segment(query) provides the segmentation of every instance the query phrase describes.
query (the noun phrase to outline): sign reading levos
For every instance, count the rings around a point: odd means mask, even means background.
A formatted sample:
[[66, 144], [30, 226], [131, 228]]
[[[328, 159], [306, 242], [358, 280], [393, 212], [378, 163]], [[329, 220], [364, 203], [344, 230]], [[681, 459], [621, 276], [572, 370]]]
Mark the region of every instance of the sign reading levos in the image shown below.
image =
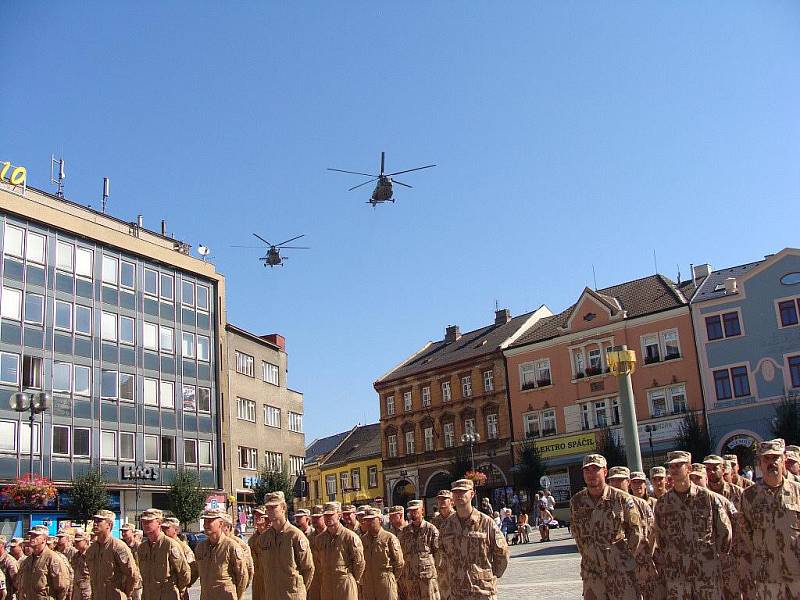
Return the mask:
[[574, 454], [586, 454], [596, 449], [596, 438], [594, 433], [580, 433], [561, 437], [538, 440], [535, 443], [542, 459], [547, 459]]
[[0, 179], [16, 186], [21, 185], [26, 187], [27, 175], [27, 171], [25, 167], [18, 166], [14, 166], [8, 161], [0, 161]]

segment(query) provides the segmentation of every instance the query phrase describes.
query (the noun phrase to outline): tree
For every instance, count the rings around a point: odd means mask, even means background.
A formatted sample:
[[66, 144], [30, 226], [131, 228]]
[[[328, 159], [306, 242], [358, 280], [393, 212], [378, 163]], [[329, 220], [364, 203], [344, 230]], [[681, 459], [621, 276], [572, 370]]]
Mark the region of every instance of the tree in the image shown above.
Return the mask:
[[458, 480], [464, 478], [465, 474], [472, 468], [472, 460], [469, 448], [466, 444], [455, 448], [454, 449], [454, 453], [448, 469], [454, 480]]
[[68, 494], [69, 502], [67, 509], [70, 518], [74, 521], [86, 524], [100, 510], [106, 509], [110, 504], [111, 499], [107, 490], [107, 484], [99, 469], [91, 469], [84, 475], [80, 475], [73, 479], [71, 488]]
[[184, 469], [179, 469], [173, 479], [168, 494], [170, 510], [181, 523], [184, 528], [198, 520], [202, 515], [205, 508], [208, 491], [201, 486], [198, 473], [192, 470]]
[[539, 482], [542, 476], [546, 474], [545, 467], [538, 448], [533, 440], [526, 440], [520, 445], [518, 461], [514, 468], [514, 478], [517, 486], [528, 491], [528, 497], [532, 498], [535, 490], [541, 487]]
[[608, 468], [616, 466], [627, 466], [627, 458], [625, 444], [622, 440], [622, 436], [608, 429], [604, 429], [596, 433], [596, 452], [604, 456], [607, 462]]
[[787, 445], [794, 444], [800, 444], [800, 404], [798, 395], [785, 393], [782, 399], [775, 407], [775, 414], [771, 428], [774, 437], [784, 439]]
[[253, 492], [255, 506], [264, 504], [267, 494], [279, 491], [283, 492], [288, 505], [291, 506], [291, 501], [294, 496], [294, 487], [286, 469], [279, 471], [275, 471], [264, 468], [259, 474], [257, 482], [251, 488]]
[[704, 420], [699, 415], [697, 412], [688, 412], [685, 416], [680, 426], [680, 431], [676, 439], [676, 449], [686, 451], [692, 454], [693, 461], [700, 462], [707, 456], [712, 453], [712, 442]]

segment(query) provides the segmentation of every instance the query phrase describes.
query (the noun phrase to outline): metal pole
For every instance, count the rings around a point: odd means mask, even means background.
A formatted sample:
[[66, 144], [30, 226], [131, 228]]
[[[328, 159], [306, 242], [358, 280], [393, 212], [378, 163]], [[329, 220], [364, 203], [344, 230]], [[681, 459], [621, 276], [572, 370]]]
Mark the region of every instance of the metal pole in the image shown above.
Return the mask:
[[[623, 426], [625, 437], [626, 454], [628, 467], [631, 471], [643, 471], [634, 399], [630, 369], [623, 369], [618, 376], [620, 399], [620, 404], [623, 409]], [[622, 345], [620, 350], [627, 350], [627, 345]]]
[[[29, 480], [33, 480], [34, 448], [34, 423], [35, 415], [32, 396], [31, 398], [29, 422], [30, 430], [29, 432], [30, 436], [30, 442], [29, 471]], [[33, 528], [33, 506], [31, 506], [29, 518], [29, 527]]]
[[654, 455], [653, 443], [652, 438], [652, 434], [653, 430], [651, 425], [648, 429], [649, 437], [649, 442], [651, 461], [651, 467], [655, 466]]

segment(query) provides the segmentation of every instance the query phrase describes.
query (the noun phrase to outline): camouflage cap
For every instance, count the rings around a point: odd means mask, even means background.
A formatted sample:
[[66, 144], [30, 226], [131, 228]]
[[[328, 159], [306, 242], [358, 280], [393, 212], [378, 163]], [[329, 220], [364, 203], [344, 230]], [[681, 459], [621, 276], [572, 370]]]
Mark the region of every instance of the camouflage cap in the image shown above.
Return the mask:
[[251, 510], [255, 515], [262, 516], [267, 515], [266, 506], [262, 505], [259, 506], [255, 507]]
[[126, 531], [131, 530], [129, 531], [134, 531], [135, 529], [134, 525], [130, 523], [126, 523], [120, 526], [120, 531]]
[[648, 479], [647, 478], [644, 472], [638, 471], [634, 471], [630, 473], [630, 480], [633, 481], [645, 481]]
[[672, 451], [667, 453], [667, 460], [666, 464], [689, 463], [690, 465], [692, 461], [691, 453], [684, 451]]
[[316, 505], [312, 507], [311, 511], [311, 515], [314, 516], [320, 516], [324, 514], [323, 508], [324, 507], [320, 505]]
[[47, 526], [43, 525], [37, 525], [28, 530], [28, 536], [33, 536], [35, 537], [40, 535], [44, 535], [49, 537], [49, 530]]
[[164, 518], [161, 524], [162, 528], [170, 527], [174, 527], [179, 530], [180, 526], [180, 523], [178, 519], [174, 517], [167, 517], [169, 518]]
[[396, 513], [404, 514], [405, 511], [403, 507], [398, 505], [396, 505], [389, 508], [389, 514], [398, 514]]
[[451, 485], [451, 491], [470, 491], [474, 490], [474, 482], [469, 479], [461, 479], [454, 481]]
[[338, 513], [342, 512], [342, 508], [340, 502], [328, 502], [324, 504], [323, 514], [331, 514]]
[[799, 462], [800, 462], [800, 454], [796, 452], [790, 451], [786, 451], [785, 454], [786, 461]]
[[760, 442], [758, 445], [758, 456], [777, 455], [784, 455], [785, 445], [784, 440], [779, 438], [777, 439]]
[[412, 500], [407, 503], [407, 506], [408, 510], [421, 509], [423, 508], [423, 501], [421, 500]]
[[705, 457], [703, 461], [704, 465], [715, 465], [717, 464], [724, 465], [724, 459], [717, 455], [712, 454]]
[[116, 518], [116, 515], [112, 511], [106, 510], [100, 510], [91, 518], [94, 520], [108, 520], [113, 522]]
[[144, 521], [151, 520], [163, 520], [164, 516], [162, 511], [154, 508], [144, 510], [140, 516], [140, 520]]
[[738, 456], [735, 454], [723, 454], [723, 459], [733, 462], [738, 464]]
[[310, 515], [310, 511], [306, 509], [297, 509], [294, 513], [295, 520], [298, 517], [309, 517]]
[[74, 535], [74, 539], [76, 542], [81, 541], [88, 540], [91, 538], [90, 537], [87, 533], [82, 530], [77, 530]]
[[348, 513], [354, 513], [356, 510], [355, 506], [351, 504], [346, 504], [341, 507], [341, 511], [343, 514]]
[[607, 476], [607, 479], [618, 479], [616, 478], [629, 479], [630, 477], [630, 471], [628, 467], [620, 466], [615, 466], [610, 469]]
[[212, 520], [220, 518], [224, 518], [226, 514], [223, 510], [208, 510], [203, 513], [201, 518], [204, 520]]
[[453, 496], [451, 490], [443, 489], [438, 492], [437, 497], [438, 498], [451, 498], [451, 500]]
[[378, 508], [367, 507], [364, 512], [363, 519], [370, 519], [381, 518], [381, 512]]
[[700, 463], [692, 463], [691, 466], [690, 470], [690, 474], [699, 474], [705, 476], [706, 473], [704, 464]]
[[276, 491], [270, 493], [266, 495], [264, 506], [268, 507], [273, 506], [278, 506], [285, 503], [285, 494], [281, 491]]
[[597, 466], [601, 468], [607, 468], [607, 462], [605, 458], [600, 454], [588, 454], [583, 457], [582, 466], [584, 468], [590, 466]]
[[731, 462], [733, 461], [728, 460], [724, 460], [724, 461], [723, 465], [726, 471], [732, 471], [734, 463]]
[[18, 546], [19, 544], [23, 542], [23, 539], [18, 537], [13, 537], [9, 545], [12, 547]]
[[796, 445], [786, 445], [785, 450], [787, 452], [794, 452], [798, 454], [800, 454], [800, 446]]
[[0, 545], [6, 545], [8, 542], [6, 536], [4, 536], [0, 535]]
[[57, 533], [56, 536], [57, 538], [66, 537], [73, 537], [74, 535], [74, 530], [65, 528], [61, 528]]
[[234, 521], [233, 517], [228, 513], [224, 511], [221, 511], [220, 517], [225, 524], [229, 526], [233, 525]]
[[650, 478], [652, 479], [656, 477], [666, 477], [666, 469], [661, 466], [655, 466], [650, 469]]

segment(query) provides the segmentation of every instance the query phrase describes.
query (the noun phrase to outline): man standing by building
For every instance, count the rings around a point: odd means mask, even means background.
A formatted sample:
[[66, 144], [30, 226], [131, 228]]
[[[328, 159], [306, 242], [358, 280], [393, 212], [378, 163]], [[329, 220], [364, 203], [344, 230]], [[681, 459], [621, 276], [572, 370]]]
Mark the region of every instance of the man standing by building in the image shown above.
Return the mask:
[[[186, 561], [190, 568], [191, 577], [190, 580], [196, 579], [197, 576], [196, 571], [197, 568], [195, 556], [188, 543], [180, 539], [178, 535], [180, 532], [180, 523], [177, 518], [172, 517], [163, 519], [161, 525], [161, 529], [165, 535], [179, 544], [183, 552]], [[188, 583], [185, 588], [181, 590], [181, 599], [188, 600]]]
[[606, 459], [600, 454], [590, 454], [583, 458], [583, 476], [586, 487], [572, 497], [570, 503], [571, 531], [581, 556], [581, 573], [584, 597], [600, 600], [637, 600], [636, 574], [636, 557], [641, 543], [645, 543], [645, 533], [639, 512], [632, 497], [621, 491], [613, 488], [606, 483], [608, 472]]
[[142, 579], [143, 598], [156, 598], [163, 600], [180, 600], [181, 594], [189, 585], [191, 578], [191, 569], [185, 557], [183, 550], [178, 542], [168, 537], [162, 532], [161, 525], [163, 518], [163, 511], [156, 509], [147, 509], [141, 515], [140, 519], [142, 524], [144, 539], [137, 549], [137, 559]]
[[443, 562], [446, 566], [446, 574], [451, 597], [461, 600], [480, 600], [497, 598], [497, 579], [502, 576], [508, 566], [509, 550], [505, 538], [491, 517], [480, 512], [471, 505], [474, 494], [474, 482], [468, 479], [462, 479], [454, 482], [451, 486], [456, 513], [444, 523], [443, 529], [440, 533], [440, 543], [444, 555]]
[[740, 475], [740, 467], [738, 463], [738, 456], [735, 454], [726, 454], [722, 458], [731, 462], [731, 483], [745, 489], [753, 484], [754, 482]]
[[313, 543], [315, 556], [319, 556], [319, 561], [316, 565], [316, 571], [321, 577], [321, 586], [320, 595], [323, 600], [358, 600], [358, 584], [364, 572], [365, 564], [362, 542], [354, 532], [348, 529], [340, 522], [341, 514], [341, 505], [337, 502], [329, 502], [324, 505], [325, 531], [315, 536]]
[[19, 567], [17, 561], [10, 553], [6, 551], [6, 546], [7, 540], [5, 536], [0, 536], [0, 570], [5, 577], [6, 585], [6, 600], [14, 600], [16, 592], [16, 579]]
[[254, 562], [254, 569], [252, 587], [252, 600], [267, 600], [266, 584], [265, 559], [261, 542], [262, 537], [269, 527], [265, 507], [260, 506], [254, 508], [252, 512], [254, 521], [255, 532], [250, 536], [247, 542]]
[[405, 597], [420, 600], [437, 600], [439, 596], [437, 577], [436, 558], [440, 551], [439, 532], [437, 528], [424, 519], [424, 508], [422, 500], [413, 500], [408, 503], [409, 524], [402, 530], [400, 541], [406, 567], [402, 570], [401, 585], [405, 592]]
[[[63, 600], [68, 600], [69, 591], [72, 583], [70, 573], [62, 559], [46, 546], [49, 535], [48, 528], [42, 524], [32, 528], [28, 533], [28, 543], [32, 553], [21, 565], [18, 573], [17, 588], [17, 593], [20, 600], [40, 600], [44, 599]], [[2, 581], [3, 589], [5, 595], [5, 581]]]
[[691, 461], [690, 453], [682, 451], [672, 451], [667, 456], [670, 475], [673, 482], [673, 489], [659, 500], [655, 509], [655, 541], [659, 549], [659, 571], [663, 578], [669, 598], [685, 598], [695, 600], [717, 600], [719, 596], [719, 579], [721, 575], [721, 556], [729, 552], [732, 538], [732, 529], [723, 500], [712, 492], [691, 482], [689, 476]]
[[265, 588], [267, 600], [305, 600], [307, 591], [314, 576], [315, 568], [308, 540], [301, 530], [287, 522], [287, 506], [283, 492], [277, 491], [267, 495], [265, 505], [270, 522], [270, 528], [260, 536], [259, 542], [262, 548], [262, 556], [264, 560], [264, 572], [269, 576], [269, 584]]
[[404, 565], [404, 558], [399, 541], [393, 534], [382, 528], [381, 515], [379, 509], [369, 508], [364, 511], [363, 519], [366, 531], [361, 538], [363, 546], [365, 563], [365, 570], [361, 580], [361, 600], [398, 600], [397, 577]]
[[320, 505], [315, 505], [311, 511], [311, 523], [313, 527], [313, 534], [312, 538], [317, 535], [321, 533], [326, 529], [325, 525], [325, 521], [323, 511], [323, 507]]
[[248, 570], [245, 553], [223, 529], [223, 517], [227, 514], [222, 511], [213, 510], [203, 513], [203, 525], [207, 539], [198, 544], [195, 553], [198, 573], [201, 584], [201, 600], [242, 600], [248, 579]]
[[753, 582], [756, 597], [760, 599], [793, 600], [800, 597], [800, 523], [798, 515], [800, 511], [800, 485], [784, 479], [785, 461], [783, 440], [771, 440], [758, 444], [758, 461], [763, 477], [761, 481], [745, 489], [742, 496], [741, 514], [743, 549], [743, 563], [750, 566], [749, 576]]
[[113, 537], [112, 532], [115, 516], [113, 512], [106, 510], [102, 510], [93, 516], [93, 531], [96, 535], [96, 540], [87, 551], [86, 559], [90, 575], [93, 600], [119, 600], [123, 598], [131, 598], [135, 589], [141, 589], [141, 579], [138, 567], [129, 547], [123, 541]]
[[76, 551], [73, 556], [70, 563], [73, 571], [72, 600], [91, 600], [92, 596], [91, 583], [90, 575], [86, 559], [86, 555], [89, 545], [89, 537], [85, 532], [78, 530], [74, 535], [74, 547]]

